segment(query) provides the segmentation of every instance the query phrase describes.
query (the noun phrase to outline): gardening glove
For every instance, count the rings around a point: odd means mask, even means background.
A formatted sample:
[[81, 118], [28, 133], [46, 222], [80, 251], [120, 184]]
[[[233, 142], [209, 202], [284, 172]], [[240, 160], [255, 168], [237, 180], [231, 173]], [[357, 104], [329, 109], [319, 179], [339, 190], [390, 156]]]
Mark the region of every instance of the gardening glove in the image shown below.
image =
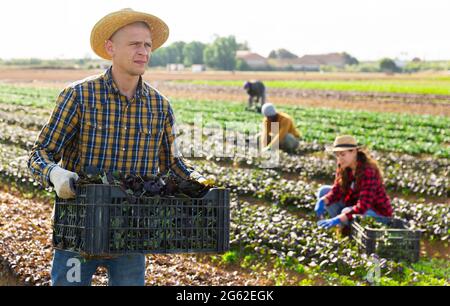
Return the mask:
[[196, 180], [199, 182], [199, 183], [203, 185], [208, 187], [209, 186], [214, 186], [215, 184], [215, 180], [212, 178], [210, 178], [206, 179], [205, 177], [201, 176]]
[[78, 174], [64, 169], [59, 166], [55, 166], [50, 172], [50, 180], [54, 187], [58, 197], [62, 199], [69, 199], [75, 197], [75, 191], [73, 187], [73, 183], [78, 180], [79, 177]]
[[190, 175], [190, 179], [197, 181], [197, 182], [206, 187], [211, 187], [215, 185], [215, 180], [210, 178], [206, 178], [198, 172], [197, 171], [193, 171]]
[[330, 219], [322, 220], [321, 220], [317, 222], [318, 226], [327, 229], [329, 229], [340, 224], [341, 224], [341, 222], [338, 216], [336, 217]]
[[319, 218], [323, 216], [325, 212], [325, 202], [323, 197], [319, 199], [316, 204], [314, 210]]

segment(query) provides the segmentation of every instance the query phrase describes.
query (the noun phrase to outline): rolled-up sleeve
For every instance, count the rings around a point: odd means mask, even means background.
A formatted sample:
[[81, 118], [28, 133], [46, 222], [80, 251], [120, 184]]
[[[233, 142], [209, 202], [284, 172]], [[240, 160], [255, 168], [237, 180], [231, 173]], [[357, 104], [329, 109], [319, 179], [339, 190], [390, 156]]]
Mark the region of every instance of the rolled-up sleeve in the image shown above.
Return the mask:
[[57, 100], [56, 105], [51, 115], [49, 120], [44, 126], [38, 136], [30, 152], [28, 162], [28, 166], [34, 179], [44, 187], [50, 186], [49, 173], [54, 168], [61, 158], [61, 153], [67, 144], [74, 136], [77, 133], [79, 120], [79, 112], [75, 90], [69, 86], [61, 92]]

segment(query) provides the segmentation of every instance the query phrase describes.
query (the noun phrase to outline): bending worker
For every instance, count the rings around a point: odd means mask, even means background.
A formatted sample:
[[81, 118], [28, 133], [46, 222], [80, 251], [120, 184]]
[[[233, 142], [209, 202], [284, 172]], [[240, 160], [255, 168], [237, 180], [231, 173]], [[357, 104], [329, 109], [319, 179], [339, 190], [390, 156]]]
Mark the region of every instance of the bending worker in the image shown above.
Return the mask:
[[244, 88], [249, 96], [248, 104], [248, 108], [253, 108], [253, 102], [256, 101], [256, 107], [257, 107], [261, 108], [265, 103], [266, 98], [266, 94], [265, 92], [266, 90], [264, 84], [260, 81], [248, 81], [244, 84]]
[[[301, 136], [300, 132], [296, 128], [293, 119], [287, 114], [283, 112], [277, 112], [275, 106], [270, 103], [265, 103], [262, 108], [262, 113], [265, 117], [263, 120], [263, 130], [261, 136], [261, 145], [264, 150], [276, 148], [278, 146], [282, 150], [288, 152], [294, 151], [299, 146], [299, 139]], [[274, 131], [271, 131], [273, 127]]]

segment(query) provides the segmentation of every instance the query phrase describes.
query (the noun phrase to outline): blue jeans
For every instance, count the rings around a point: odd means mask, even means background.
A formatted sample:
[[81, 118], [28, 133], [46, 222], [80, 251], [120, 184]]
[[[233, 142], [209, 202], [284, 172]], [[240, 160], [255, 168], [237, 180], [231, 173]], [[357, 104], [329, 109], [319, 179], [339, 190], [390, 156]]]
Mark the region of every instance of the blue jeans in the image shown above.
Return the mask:
[[[337, 216], [346, 210], [350, 210], [350, 207], [346, 207], [343, 201], [341, 200], [342, 201], [335, 202], [325, 206], [326, 210], [330, 216], [332, 218]], [[368, 209], [364, 215], [366, 217], [374, 217], [378, 221], [384, 223], [386, 222], [388, 218], [384, 216], [377, 214], [374, 210], [370, 209]], [[329, 193], [332, 188], [333, 187], [329, 185], [325, 185], [321, 187], [320, 187], [316, 197], [320, 198], [324, 196]], [[348, 225], [348, 222], [347, 224], [344, 225]]]
[[85, 260], [77, 253], [68, 251], [55, 249], [53, 259], [51, 272], [52, 286], [91, 286], [92, 277], [98, 267], [102, 266], [108, 269], [108, 285], [113, 286], [144, 286], [145, 280], [145, 256], [142, 254], [135, 254], [125, 255], [111, 259], [95, 259]]
[[281, 149], [287, 152], [290, 152], [296, 149], [299, 145], [299, 141], [293, 134], [289, 133], [287, 133], [285, 137], [279, 145], [280, 149]]

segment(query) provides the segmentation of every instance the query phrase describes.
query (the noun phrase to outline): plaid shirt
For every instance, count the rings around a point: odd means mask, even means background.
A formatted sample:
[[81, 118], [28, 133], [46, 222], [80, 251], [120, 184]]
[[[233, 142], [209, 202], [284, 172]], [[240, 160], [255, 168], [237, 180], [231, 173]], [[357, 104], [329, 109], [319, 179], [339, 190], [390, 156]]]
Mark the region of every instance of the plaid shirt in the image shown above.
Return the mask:
[[380, 215], [388, 217], [392, 216], [393, 210], [388, 196], [386, 193], [382, 180], [377, 174], [376, 170], [368, 166], [364, 167], [359, 161], [356, 170], [358, 173], [362, 172], [361, 180], [357, 187], [355, 177], [352, 173], [351, 169], [347, 169], [348, 177], [352, 185], [352, 186], [346, 194], [339, 185], [339, 172], [337, 172], [335, 182], [331, 191], [326, 196], [330, 205], [342, 200], [346, 207], [352, 207], [351, 211], [346, 214], [349, 220], [352, 220], [354, 214], [358, 214], [363, 215], [369, 209], [371, 209]]
[[105, 73], [74, 83], [63, 90], [59, 96], [50, 118], [41, 131], [30, 153], [28, 165], [34, 178], [45, 187], [50, 186], [49, 174], [59, 161], [64, 169], [78, 173], [89, 165], [107, 171], [119, 171], [141, 175], [148, 175], [171, 170], [180, 177], [197, 179], [201, 176], [175, 152], [174, 145], [175, 133], [174, 128], [175, 120], [173, 111], [168, 100], [140, 78], [134, 98], [130, 99], [120, 93], [113, 79], [110, 67]]

